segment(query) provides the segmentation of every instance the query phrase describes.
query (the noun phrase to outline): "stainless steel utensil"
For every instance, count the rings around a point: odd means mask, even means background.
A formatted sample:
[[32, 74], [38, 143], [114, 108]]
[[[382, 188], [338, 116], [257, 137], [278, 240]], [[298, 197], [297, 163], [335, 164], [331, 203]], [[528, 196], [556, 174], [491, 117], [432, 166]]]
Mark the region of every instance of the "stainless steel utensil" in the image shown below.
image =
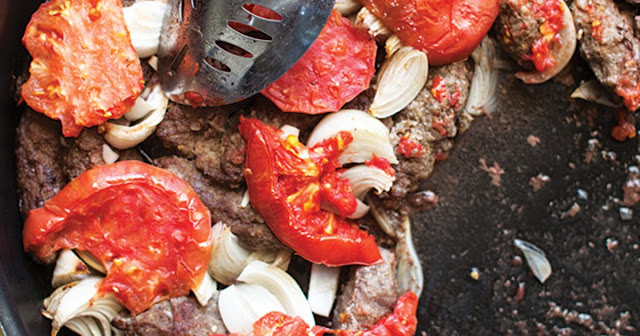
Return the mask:
[[165, 18], [159, 52], [159, 75], [163, 89], [171, 100], [194, 106], [215, 106], [237, 102], [257, 93], [286, 72], [306, 51], [317, 37], [327, 20], [335, 0], [173, 0], [171, 13]]

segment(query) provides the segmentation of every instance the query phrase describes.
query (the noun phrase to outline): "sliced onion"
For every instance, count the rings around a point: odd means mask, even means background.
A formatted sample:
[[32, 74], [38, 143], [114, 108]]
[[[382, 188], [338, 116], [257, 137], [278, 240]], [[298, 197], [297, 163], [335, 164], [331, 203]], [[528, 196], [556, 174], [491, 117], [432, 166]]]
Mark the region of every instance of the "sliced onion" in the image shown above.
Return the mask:
[[342, 165], [349, 163], [361, 163], [371, 159], [374, 154], [379, 157], [386, 159], [393, 164], [397, 164], [398, 162], [389, 138], [389, 130], [381, 121], [365, 112], [358, 110], [342, 110], [328, 115], [319, 122], [312, 132], [307, 143], [308, 147], [312, 147], [323, 140], [328, 139], [336, 135], [341, 131], [346, 131], [351, 133], [354, 140], [347, 147], [339, 157], [338, 162]]
[[153, 55], [148, 59], [148, 63], [154, 71], [157, 71], [158, 69], [158, 62], [159, 60], [157, 56]]
[[397, 51], [389, 58], [385, 61], [378, 73], [377, 78], [377, 89], [372, 103], [369, 109], [369, 113], [378, 118], [385, 118], [393, 115], [400, 111], [413, 101], [423, 88], [427, 80], [428, 72], [428, 64], [427, 55], [423, 52], [408, 46], [404, 46]]
[[89, 252], [87, 251], [78, 250], [74, 250], [74, 253], [87, 265], [96, 271], [100, 273], [105, 274], [107, 273], [106, 267], [104, 266], [100, 260], [99, 260]]
[[528, 242], [519, 239], [515, 239], [514, 244], [517, 248], [521, 250], [525, 257], [529, 266], [533, 273], [540, 282], [544, 283], [552, 273], [551, 265], [545, 254], [541, 249], [534, 245]]
[[366, 197], [367, 203], [372, 205], [370, 207], [370, 211], [373, 217], [384, 232], [389, 236], [396, 239], [399, 237], [399, 232], [401, 232], [402, 228], [393, 223], [396, 222], [389, 216], [389, 212], [385, 211], [385, 209], [381, 209], [373, 205], [376, 203], [371, 202], [370, 197]]
[[165, 14], [169, 12], [171, 8], [168, 4], [162, 1], [136, 1], [133, 5], [123, 8], [124, 18], [131, 37], [132, 44], [141, 59], [157, 54], [160, 41], [160, 35]]
[[280, 129], [282, 130], [285, 137], [285, 138], [290, 135], [292, 135], [298, 138], [301, 130], [296, 127], [291, 125], [283, 125]]
[[472, 54], [472, 58], [475, 64], [475, 69], [465, 109], [467, 113], [473, 116], [478, 116], [488, 113], [492, 113], [496, 110], [497, 104], [497, 89], [500, 76], [500, 71], [498, 67], [495, 63], [498, 58], [498, 49], [495, 41], [486, 36]]
[[334, 9], [341, 13], [342, 15], [347, 16], [355, 12], [361, 8], [362, 6], [358, 1], [352, 0], [336, 0], [334, 5]]
[[223, 284], [228, 285], [235, 281], [247, 264], [254, 260], [258, 260], [273, 264], [275, 267], [287, 268], [292, 254], [290, 250], [264, 250], [252, 252], [241, 246], [238, 239], [224, 223], [217, 223], [212, 228], [213, 248], [209, 264], [208, 271], [214, 279]]
[[617, 108], [623, 106], [621, 99], [617, 96], [612, 94], [610, 90], [602, 85], [599, 81], [595, 80], [589, 80], [584, 82], [572, 93], [570, 97], [576, 99], [582, 99], [591, 102], [597, 103], [605, 106]]
[[243, 195], [243, 197], [241, 201], [239, 206], [244, 209], [245, 208], [250, 205], [250, 198], [248, 190], [246, 190]]
[[328, 317], [336, 297], [340, 273], [340, 268], [336, 267], [330, 267], [320, 264], [312, 264], [309, 283], [308, 300], [312, 311], [316, 314], [321, 316]]
[[366, 7], [362, 7], [358, 13], [356, 17], [355, 24], [356, 26], [364, 29], [368, 29], [370, 35], [380, 42], [384, 41], [393, 33], [390, 29], [386, 27], [382, 21], [370, 11]]
[[217, 289], [217, 284], [213, 278], [206, 272], [205, 275], [200, 285], [193, 292], [197, 300], [201, 306], [206, 306], [208, 302], [211, 298], [216, 293]]
[[523, 72], [516, 73], [516, 77], [528, 84], [537, 84], [545, 82], [552, 78], [565, 68], [570, 61], [575, 51], [577, 43], [577, 37], [573, 17], [571, 11], [564, 0], [557, 0], [559, 1], [563, 11], [563, 19], [564, 27], [558, 32], [559, 36], [559, 47], [552, 48], [551, 53], [552, 57], [556, 60], [556, 65], [549, 69], [542, 72], [535, 71], [527, 73]]
[[222, 319], [228, 331], [232, 333], [238, 333], [247, 334], [253, 331], [252, 327], [253, 323], [268, 313], [274, 311], [286, 313], [285, 309], [278, 299], [263, 286], [256, 284], [234, 284], [221, 291], [219, 298], [218, 305]]
[[342, 172], [342, 178], [348, 179], [352, 187], [352, 192], [357, 198], [362, 200], [367, 194], [373, 188], [377, 193], [385, 192], [390, 190], [395, 180], [395, 177], [389, 175], [383, 170], [376, 167], [361, 164], [349, 168]]
[[402, 232], [399, 236], [395, 251], [398, 259], [397, 270], [398, 287], [399, 293], [405, 293], [409, 290], [413, 291], [419, 297], [422, 293], [424, 282], [424, 277], [422, 267], [412, 239], [411, 224], [409, 217], [405, 217], [402, 226]]
[[119, 156], [119, 154], [112, 149], [109, 145], [105, 144], [103, 144], [102, 149], [102, 157], [105, 163], [106, 164], [110, 164], [114, 163], [118, 160]]
[[131, 110], [124, 115], [127, 120], [132, 121], [136, 121], [144, 117], [154, 110], [154, 107], [141, 97], [138, 97], [134, 105]]
[[102, 125], [105, 131], [104, 136], [107, 142], [112, 146], [118, 149], [128, 149], [136, 146], [149, 137], [155, 130], [157, 126], [164, 118], [168, 105], [168, 100], [158, 83], [154, 85], [146, 101], [149, 105], [153, 106], [153, 110], [141, 121], [137, 124], [129, 126], [115, 124], [108, 122]]
[[52, 282], [52, 286], [56, 288], [72, 282], [81, 280], [89, 276], [90, 271], [87, 265], [70, 249], [63, 249], [59, 253], [53, 273]]
[[357, 206], [355, 212], [347, 216], [346, 217], [346, 218], [353, 219], [358, 219], [363, 217], [369, 212], [370, 208], [369, 206], [359, 199], [356, 199], [357, 203]]
[[385, 45], [385, 51], [386, 57], [387, 59], [392, 57], [395, 52], [396, 52], [405, 46], [405, 45], [396, 34], [393, 34], [386, 40]]
[[49, 297], [44, 300], [44, 306], [43, 315], [52, 320], [52, 328], [51, 335], [55, 336], [64, 325], [73, 331], [81, 335], [112, 335], [111, 321], [124, 308], [117, 300], [113, 294], [107, 294], [103, 296], [98, 296], [98, 286], [103, 277], [92, 276], [80, 281], [71, 283], [58, 288]]
[[260, 261], [254, 261], [247, 265], [240, 275], [237, 280], [244, 283], [261, 285], [274, 295], [282, 304], [287, 314], [291, 316], [299, 316], [310, 326], [315, 325], [315, 321], [307, 300], [297, 282], [287, 273], [279, 268]]

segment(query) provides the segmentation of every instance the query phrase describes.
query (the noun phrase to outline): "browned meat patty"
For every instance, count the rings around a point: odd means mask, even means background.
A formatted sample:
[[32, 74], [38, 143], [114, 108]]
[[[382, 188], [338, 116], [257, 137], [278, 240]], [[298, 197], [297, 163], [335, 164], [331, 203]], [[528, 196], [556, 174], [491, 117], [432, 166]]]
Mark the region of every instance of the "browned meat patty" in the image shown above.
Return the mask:
[[237, 130], [240, 116], [254, 117], [276, 127], [288, 124], [307, 131], [318, 121], [320, 117], [293, 113], [282, 113], [270, 102], [262, 96], [257, 96], [249, 108], [238, 111], [238, 106], [204, 108], [194, 109], [185, 105], [171, 104], [163, 122], [158, 127], [156, 133], [166, 148], [175, 149], [180, 155], [194, 160], [197, 167], [206, 175], [210, 177], [217, 183], [232, 188], [238, 188], [245, 182], [242, 173], [244, 161], [244, 141]]
[[26, 108], [20, 120], [17, 130], [17, 146], [16, 150], [17, 162], [17, 178], [19, 193], [21, 198], [20, 207], [22, 213], [25, 218], [29, 211], [42, 206], [44, 202], [55, 195], [67, 182], [62, 165], [58, 158], [62, 152], [60, 123], [30, 109]]
[[338, 329], [357, 330], [363, 329], [369, 325], [373, 325], [382, 317], [391, 312], [397, 300], [396, 257], [394, 253], [385, 249], [380, 249], [384, 263], [371, 266], [359, 266], [353, 267], [349, 279], [344, 285], [335, 307], [333, 317], [334, 328]]
[[203, 308], [192, 296], [186, 297], [173, 298], [155, 304], [146, 311], [135, 316], [130, 316], [126, 311], [112, 321], [113, 326], [124, 331], [125, 335], [130, 336], [205, 336], [213, 334], [226, 334], [226, 329], [222, 321], [217, 304], [218, 298], [217, 292]]
[[[26, 107], [19, 123], [17, 133], [17, 147], [16, 151], [17, 163], [18, 185], [21, 197], [21, 210], [24, 217], [30, 210], [42, 206], [44, 202], [54, 196], [69, 181], [90, 168], [105, 163], [102, 157], [103, 147], [106, 143], [103, 137], [97, 133], [96, 128], [84, 129], [78, 138], [63, 138], [59, 122], [51, 119]], [[128, 150], [120, 153], [122, 159], [141, 160], [136, 150]]]
[[274, 235], [257, 212], [249, 205], [245, 208], [241, 208], [240, 204], [243, 197], [243, 191], [236, 189], [232, 190], [218, 185], [210, 178], [197, 169], [193, 161], [175, 156], [171, 157], [162, 157], [155, 160], [155, 165], [172, 171], [190, 184], [211, 212], [213, 223], [222, 222], [228, 225], [246, 247], [252, 250], [269, 249], [278, 249], [285, 248], [282, 244]]
[[[395, 182], [389, 195], [391, 199], [395, 199], [394, 203], [405, 203], [400, 201], [409, 194], [417, 190], [420, 183], [431, 174], [437, 155], [443, 155], [437, 151], [443, 147], [440, 143], [467, 129], [472, 119], [464, 110], [468, 95], [473, 71], [470, 62], [459, 62], [452, 64], [430, 69], [427, 82], [415, 100], [408, 105], [405, 109], [392, 117], [391, 138], [399, 160]], [[424, 150], [423, 154], [416, 157], [407, 158], [398, 151], [398, 145], [402, 137], [406, 137], [410, 140], [421, 145]], [[385, 207], [397, 208], [397, 205], [388, 205]], [[434, 93], [442, 99], [434, 97]]]
[[494, 25], [495, 31], [499, 42], [508, 53], [519, 65], [528, 70], [534, 70], [533, 63], [525, 58], [531, 55], [531, 46], [543, 36], [540, 32], [541, 18], [536, 18], [531, 1], [513, 0], [502, 0], [500, 13]]
[[571, 7], [577, 31], [582, 31], [579, 35], [581, 55], [588, 63], [600, 82], [613, 90], [620, 96], [624, 98], [624, 102], [628, 109], [635, 110], [640, 106], [640, 82], [640, 42], [634, 35], [633, 23], [630, 17], [622, 13], [614, 2], [610, 0], [574, 0]]

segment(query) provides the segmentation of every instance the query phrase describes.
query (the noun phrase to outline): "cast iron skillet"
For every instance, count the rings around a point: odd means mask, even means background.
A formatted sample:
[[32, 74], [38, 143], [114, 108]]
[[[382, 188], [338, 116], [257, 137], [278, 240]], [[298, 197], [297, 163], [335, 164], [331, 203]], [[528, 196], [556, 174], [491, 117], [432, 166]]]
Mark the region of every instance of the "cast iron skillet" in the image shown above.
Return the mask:
[[[449, 158], [436, 166], [434, 174], [423, 186], [438, 193], [440, 201], [437, 207], [414, 217], [414, 237], [425, 272], [425, 289], [420, 301], [418, 336], [422, 330], [431, 335], [480, 335], [523, 334], [522, 329], [534, 332], [538, 321], [550, 331], [554, 325], [573, 328], [577, 334], [592, 334], [590, 329], [548, 315], [551, 301], [567, 309], [590, 314], [594, 320], [612, 324], [619, 312], [632, 311], [630, 324], [639, 329], [640, 293], [640, 251], [633, 245], [640, 242], [640, 226], [637, 219], [621, 222], [613, 197], [621, 198], [627, 169], [638, 153], [637, 139], [617, 144], [608, 135], [613, 123], [608, 113], [567, 100], [569, 89], [557, 83], [529, 87], [507, 75], [500, 85], [499, 110], [492, 118], [482, 118], [476, 121], [468, 132], [458, 137]], [[0, 321], [7, 335], [47, 335], [50, 330], [49, 321], [40, 316], [41, 300], [48, 294], [50, 270], [34, 263], [22, 251], [20, 218], [17, 205], [14, 147], [15, 129], [20, 110], [10, 96], [11, 71], [24, 65], [26, 53], [19, 41], [30, 16], [39, 4], [39, 0], [12, 1], [0, 0], [0, 74], [1, 130], [0, 177]], [[544, 286], [537, 282], [524, 265], [511, 266], [511, 262], [517, 253], [512, 244], [513, 237], [528, 240], [545, 250], [553, 266], [553, 273]], [[598, 151], [613, 152], [618, 157], [613, 162], [596, 155], [588, 164], [585, 159], [588, 143], [593, 137], [603, 145]], [[491, 167], [495, 161], [505, 171], [498, 186], [491, 185], [489, 175], [481, 169], [481, 158]], [[539, 173], [549, 175], [552, 181], [538, 192], [533, 192], [528, 180]], [[527, 286], [522, 300], [515, 300], [518, 282]], [[570, 217], [565, 213], [575, 202], [581, 211]], [[538, 137], [541, 142], [534, 147], [527, 142], [529, 134]], [[478, 268], [479, 280], [473, 280], [468, 274], [473, 267]], [[606, 306], [613, 307], [614, 313], [610, 316], [598, 310]], [[579, 60], [575, 70], [579, 73], [585, 71]], [[606, 240], [619, 242], [607, 248]], [[640, 215], [640, 207], [635, 206], [636, 217]]]

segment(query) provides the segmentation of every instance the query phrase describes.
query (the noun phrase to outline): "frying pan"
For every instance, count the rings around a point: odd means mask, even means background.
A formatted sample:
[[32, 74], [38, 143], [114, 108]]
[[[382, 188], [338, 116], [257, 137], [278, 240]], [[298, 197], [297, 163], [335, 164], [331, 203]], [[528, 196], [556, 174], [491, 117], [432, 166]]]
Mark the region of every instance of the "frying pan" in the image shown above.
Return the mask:
[[[635, 156], [639, 154], [637, 138], [619, 144], [607, 136], [615, 122], [610, 113], [597, 107], [568, 100], [569, 87], [556, 82], [533, 86], [524, 85], [508, 74], [500, 83], [498, 111], [493, 116], [477, 119], [467, 133], [458, 136], [447, 160], [437, 164], [433, 175], [422, 187], [439, 195], [438, 207], [413, 216], [414, 237], [425, 272], [425, 288], [420, 301], [418, 335], [424, 330], [430, 335], [493, 335], [535, 333], [539, 328], [555, 334], [553, 327], [572, 328], [575, 334], [599, 333], [598, 321], [612, 327], [628, 311], [631, 315], [624, 320], [621, 334], [634, 334], [623, 327], [631, 325], [640, 331], [640, 260], [640, 206], [630, 206], [636, 216], [630, 221], [621, 221], [617, 199], [622, 199], [628, 167], [637, 164]], [[0, 72], [3, 77], [0, 81], [0, 141], [3, 149], [0, 154], [0, 322], [6, 335], [44, 335], [49, 333], [50, 323], [40, 316], [41, 300], [49, 294], [48, 275], [50, 270], [33, 262], [22, 252], [21, 227], [16, 191], [14, 146], [15, 130], [20, 110], [10, 96], [11, 72], [24, 65], [26, 54], [19, 41], [30, 16], [39, 4], [39, 0], [19, 1], [0, 0]], [[514, 238], [530, 241], [545, 251], [554, 272], [543, 286], [535, 279], [512, 244]], [[592, 324], [574, 322], [552, 312], [556, 306], [571, 312], [588, 314]], [[490, 168], [497, 164], [503, 171], [498, 185], [493, 185], [481, 162]], [[535, 192], [529, 183], [537, 174], [548, 175], [551, 181]], [[586, 67], [576, 58], [573, 73], [588, 73]], [[601, 145], [595, 152], [590, 152], [591, 138]], [[469, 275], [474, 267], [477, 271], [477, 281]]]

